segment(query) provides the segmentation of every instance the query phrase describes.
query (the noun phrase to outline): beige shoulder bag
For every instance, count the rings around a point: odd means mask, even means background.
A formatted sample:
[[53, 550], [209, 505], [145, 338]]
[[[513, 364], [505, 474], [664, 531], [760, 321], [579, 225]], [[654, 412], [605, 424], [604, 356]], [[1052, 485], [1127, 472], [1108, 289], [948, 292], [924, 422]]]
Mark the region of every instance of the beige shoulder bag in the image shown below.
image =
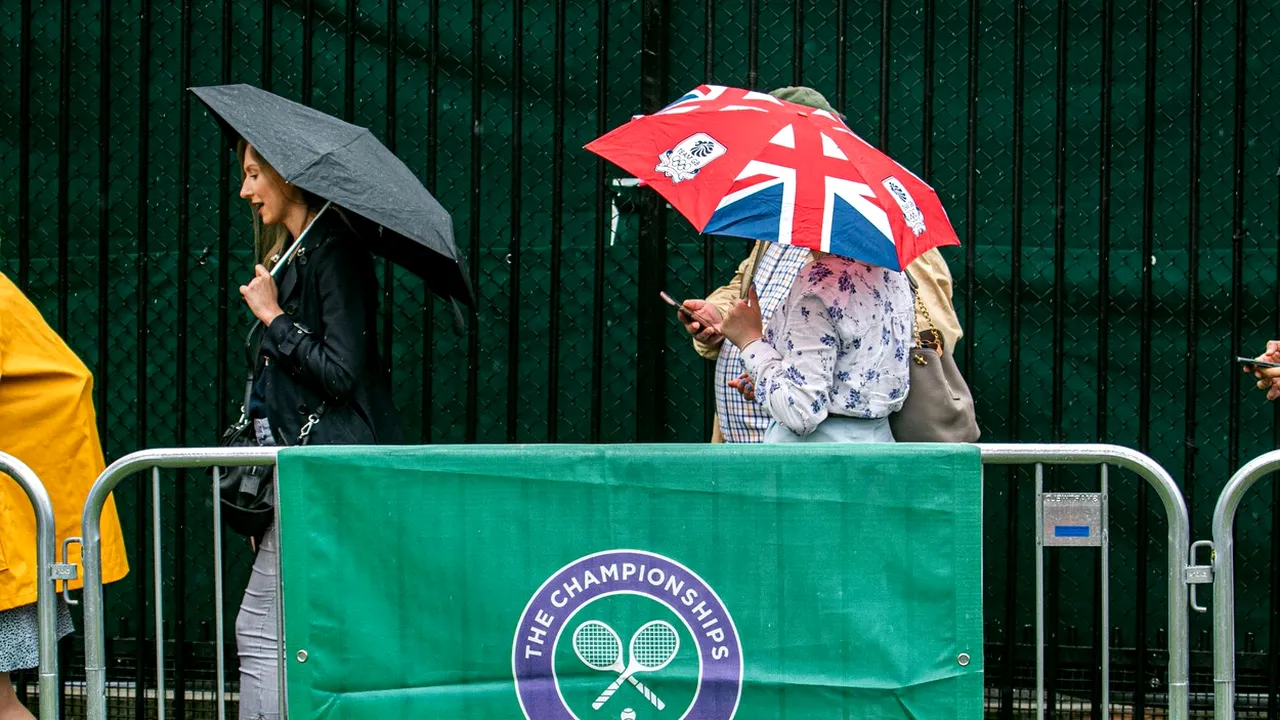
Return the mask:
[[[942, 334], [937, 330], [919, 294], [915, 294], [918, 309], [928, 324], [928, 329], [916, 331], [916, 345], [909, 352], [910, 383], [907, 397], [901, 410], [888, 416], [894, 439], [899, 442], [976, 442], [980, 436], [974, 405], [970, 391], [960, 372], [952, 354], [945, 349]], [[917, 287], [915, 279], [908, 273], [913, 289]]]

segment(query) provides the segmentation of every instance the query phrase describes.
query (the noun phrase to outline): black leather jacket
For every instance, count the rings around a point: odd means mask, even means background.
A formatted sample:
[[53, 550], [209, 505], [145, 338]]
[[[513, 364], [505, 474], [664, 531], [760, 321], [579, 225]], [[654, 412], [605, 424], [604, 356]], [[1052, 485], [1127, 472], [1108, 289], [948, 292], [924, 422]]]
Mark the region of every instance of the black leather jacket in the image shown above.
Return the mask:
[[376, 323], [378, 287], [372, 255], [360, 246], [349, 227], [334, 213], [327, 213], [304, 239], [302, 248], [278, 276], [278, 303], [285, 313], [274, 320], [262, 335], [254, 365], [254, 390], [263, 400], [278, 444], [297, 445], [300, 429], [323, 404], [323, 413], [310, 432], [308, 444], [394, 444], [402, 442], [400, 418], [391, 398], [389, 371], [379, 356]]

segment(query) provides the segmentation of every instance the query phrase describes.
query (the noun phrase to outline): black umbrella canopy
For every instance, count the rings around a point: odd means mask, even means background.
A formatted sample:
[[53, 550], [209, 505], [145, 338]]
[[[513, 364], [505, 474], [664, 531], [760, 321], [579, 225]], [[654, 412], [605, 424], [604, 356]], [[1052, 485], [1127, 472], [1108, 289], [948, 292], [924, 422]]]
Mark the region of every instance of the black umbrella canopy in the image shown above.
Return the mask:
[[378, 225], [378, 229], [367, 238], [370, 249], [422, 277], [436, 294], [475, 306], [465, 263], [454, 242], [451, 217], [406, 166], [367, 130], [253, 86], [241, 84], [190, 88], [193, 93], [214, 113], [229, 136], [248, 141], [287, 181], [332, 202]]

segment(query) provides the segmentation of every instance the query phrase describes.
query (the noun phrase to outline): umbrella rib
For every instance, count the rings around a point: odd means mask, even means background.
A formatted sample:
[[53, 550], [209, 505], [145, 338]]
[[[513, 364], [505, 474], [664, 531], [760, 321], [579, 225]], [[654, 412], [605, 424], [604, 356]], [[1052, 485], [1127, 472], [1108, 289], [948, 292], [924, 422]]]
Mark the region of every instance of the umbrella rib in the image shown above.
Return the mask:
[[355, 135], [351, 140], [341, 145], [320, 153], [310, 162], [292, 174], [292, 178], [285, 178], [291, 181], [300, 176], [312, 167], [322, 159], [327, 156], [345, 149], [349, 147], [359, 140], [366, 136], [372, 137], [372, 133], [366, 128], [360, 128], [360, 132]]

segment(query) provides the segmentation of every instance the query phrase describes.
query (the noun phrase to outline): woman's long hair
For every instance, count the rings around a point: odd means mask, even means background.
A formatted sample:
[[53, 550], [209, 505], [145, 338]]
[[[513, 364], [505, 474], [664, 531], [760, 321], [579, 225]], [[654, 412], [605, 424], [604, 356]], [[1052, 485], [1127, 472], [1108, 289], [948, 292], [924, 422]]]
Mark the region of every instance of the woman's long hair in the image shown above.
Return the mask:
[[[259, 213], [251, 207], [254, 232], [254, 259], [271, 269], [279, 260], [289, 234], [287, 229], [282, 225], [265, 225], [261, 220]], [[262, 172], [286, 197], [290, 194], [282, 177], [255, 149], [254, 154]], [[236, 151], [240, 166], [242, 183], [244, 179], [245, 156], [252, 146], [241, 137], [237, 142]], [[318, 210], [321, 204], [320, 198], [300, 188], [296, 188], [301, 194], [301, 204], [305, 204], [310, 211]]]

